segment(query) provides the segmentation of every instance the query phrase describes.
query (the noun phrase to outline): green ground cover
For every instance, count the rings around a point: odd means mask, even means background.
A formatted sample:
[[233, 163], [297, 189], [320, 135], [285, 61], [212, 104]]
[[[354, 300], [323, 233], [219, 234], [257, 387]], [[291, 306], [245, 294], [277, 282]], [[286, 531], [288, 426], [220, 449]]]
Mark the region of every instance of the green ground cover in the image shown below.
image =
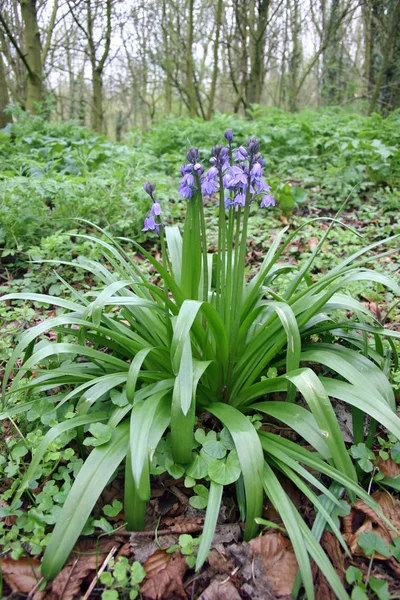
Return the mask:
[[[218, 114], [211, 122], [169, 119], [156, 124], [149, 132], [133, 131], [124, 144], [113, 144], [69, 123], [57, 125], [38, 119], [21, 119], [0, 134], [0, 213], [1, 293], [44, 292], [56, 297], [72, 297], [74, 292], [97, 292], [100, 279], [74, 267], [86, 259], [102, 261], [102, 247], [81, 234], [95, 233], [93, 225], [72, 218], [86, 219], [112, 235], [133, 238], [158, 254], [158, 238], [142, 234], [143, 220], [151, 205], [143, 189], [143, 182], [150, 178], [157, 183], [157, 194], [168, 224], [181, 224], [185, 203], [178, 197], [179, 169], [187, 149], [197, 145], [206, 164], [210, 146], [222, 140], [225, 129], [233, 128], [236, 139], [246, 141], [251, 134], [259, 137], [266, 163], [265, 172], [278, 206], [262, 212], [252, 208], [249, 223], [246, 277], [256, 271], [274, 239], [286, 225], [290, 232], [309, 221], [287, 246], [284, 256], [287, 264], [295, 266], [309, 258], [344, 200], [349, 199], [340, 218], [348, 227], [334, 226], [313, 263], [309, 284], [365, 246], [400, 232], [398, 213], [400, 198], [400, 112], [384, 119], [377, 115], [368, 118], [335, 110], [289, 114], [275, 110], [257, 111], [251, 120]], [[87, 453], [84, 447], [106, 444], [111, 434], [106, 425], [94, 424], [89, 429], [91, 436], [84, 439], [67, 430], [48, 446], [21, 503], [10, 514], [7, 507], [24, 478], [31, 456], [43, 441], [46, 432], [75, 416], [74, 402], [67, 402], [58, 408], [34, 389], [17, 391], [13, 404], [29, 402], [29, 410], [8, 419], [0, 470], [3, 475], [0, 515], [11, 520], [0, 522], [0, 543], [16, 560], [27, 553], [36, 556], [48, 545], [50, 529], [58, 520], [65, 501]], [[20, 300], [1, 304], [2, 335], [0, 350], [3, 373], [15, 342], [28, 326], [62, 314], [61, 310]], [[396, 293], [385, 288], [380, 281], [353, 281], [349, 291], [370, 310], [378, 323], [398, 332], [400, 321]], [[370, 260], [363, 264], [400, 281], [400, 260], [398, 239], [386, 244], [386, 254], [379, 247], [369, 253]], [[189, 487], [196, 484], [193, 506], [200, 508], [206, 506], [208, 490], [169, 459], [170, 448], [157, 448], [155, 472], [167, 471], [174, 478], [186, 475]], [[368, 485], [371, 464], [377, 484], [383, 480], [370, 449], [362, 443], [353, 447], [352, 456], [358, 462], [358, 480]], [[112, 532], [111, 517], [122, 509], [114, 503], [91, 515], [83, 531], [90, 536], [94, 531]], [[207, 443], [231, 457], [232, 439], [223, 428], [218, 439], [206, 435], [196, 437], [199, 453]], [[130, 257], [142, 265], [156, 283], [161, 277], [155, 268], [127, 242], [122, 242]], [[218, 212], [213, 201], [206, 205], [206, 218], [213, 235], [210, 242], [217, 245]], [[382, 366], [397, 394], [400, 389], [400, 378], [386, 350], [387, 364]], [[398, 463], [399, 451], [395, 437], [384, 438], [380, 449]], [[284, 271], [274, 292], [278, 300], [291, 278]], [[373, 351], [348, 336], [349, 343], [377, 359], [379, 343]], [[58, 368], [58, 358], [44, 355], [41, 368]], [[46, 341], [59, 340], [56, 332], [39, 341], [35, 351], [45, 347]], [[112, 396], [112, 405], [123, 407], [123, 398]], [[276, 377], [282, 358], [267, 376]], [[67, 264], [40, 263], [59, 259]], [[362, 590], [362, 579], [351, 582]], [[398, 481], [386, 484], [398, 490]], [[342, 307], [343, 316], [354, 318]], [[232, 470], [238, 469], [232, 454]], [[33, 348], [28, 347], [26, 357], [27, 361]], [[330, 342], [329, 332], [322, 341]]]

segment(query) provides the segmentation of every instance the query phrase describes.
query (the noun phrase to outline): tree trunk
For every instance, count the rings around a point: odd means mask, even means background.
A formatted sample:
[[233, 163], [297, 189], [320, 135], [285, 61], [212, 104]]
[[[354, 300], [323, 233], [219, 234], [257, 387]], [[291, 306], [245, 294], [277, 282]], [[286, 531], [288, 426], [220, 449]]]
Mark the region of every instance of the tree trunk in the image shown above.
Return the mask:
[[249, 50], [251, 67], [247, 89], [247, 100], [248, 104], [260, 104], [264, 82], [265, 74], [265, 67], [264, 63], [265, 57], [265, 51], [266, 29], [267, 25], [270, 0], [262, 0], [258, 2], [258, 13], [256, 14], [254, 1], [250, 5], [249, 27], [250, 37]]
[[400, 19], [400, 0], [397, 0], [392, 12], [388, 14], [387, 19], [388, 27], [383, 54], [382, 64], [377, 77], [374, 90], [370, 102], [368, 110], [368, 114], [371, 114], [375, 109], [381, 89], [382, 83], [386, 74], [392, 53], [393, 53], [394, 47], [396, 41], [398, 26]]
[[36, 5], [36, 0], [19, 0], [20, 2], [22, 16], [24, 23], [25, 46], [26, 58], [29, 68], [27, 79], [27, 90], [26, 109], [35, 113], [37, 103], [43, 101], [43, 78], [41, 56], [41, 44], [37, 18]]
[[188, 30], [187, 41], [187, 88], [188, 100], [189, 116], [193, 118], [196, 114], [196, 93], [194, 81], [193, 45], [193, 32], [194, 24], [193, 26], [194, 0], [189, 0]]
[[294, 0], [294, 3], [292, 17], [292, 30], [293, 48], [290, 63], [290, 68], [289, 73], [290, 77], [289, 100], [289, 110], [294, 113], [298, 108], [298, 82], [301, 56], [300, 33], [300, 22], [298, 0]]
[[11, 115], [5, 113], [4, 110], [9, 103], [9, 99], [7, 86], [4, 65], [2, 54], [0, 51], [0, 129], [3, 129], [7, 124], [12, 122], [12, 118]]
[[210, 120], [213, 114], [215, 97], [216, 87], [219, 69], [219, 43], [220, 33], [222, 26], [222, 0], [218, 0], [216, 8], [215, 24], [216, 30], [214, 42], [213, 55], [213, 71], [211, 85], [208, 108], [207, 113], [207, 120]]
[[91, 126], [93, 130], [100, 134], [104, 133], [103, 132], [103, 86], [102, 73], [97, 70], [99, 69], [93, 68], [92, 73], [92, 95]]

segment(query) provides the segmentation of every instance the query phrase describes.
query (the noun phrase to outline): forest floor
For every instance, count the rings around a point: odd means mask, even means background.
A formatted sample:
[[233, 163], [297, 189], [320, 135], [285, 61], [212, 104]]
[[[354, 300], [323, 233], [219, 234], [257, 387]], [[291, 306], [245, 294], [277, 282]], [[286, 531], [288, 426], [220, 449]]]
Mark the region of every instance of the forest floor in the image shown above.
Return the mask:
[[[68, 288], [56, 274], [54, 266], [30, 261], [61, 259], [71, 264], [56, 269], [76, 289], [86, 291], [98, 284], [72, 267], [80, 255], [98, 259], [95, 248], [78, 234], [94, 231], [93, 226], [69, 221], [72, 215], [108, 228], [115, 235], [134, 237], [157, 253], [157, 246], [145, 240], [140, 228], [148, 207], [140, 186], [151, 177], [156, 183], [168, 223], [179, 221], [183, 211], [178, 200], [176, 171], [188, 140], [201, 148], [214, 142], [229, 125], [242, 137], [255, 132], [267, 146], [266, 158], [278, 207], [267, 215], [254, 212], [249, 229], [248, 275], [260, 264], [272, 238], [286, 225], [291, 231], [308, 222], [286, 250], [285, 261], [294, 265], [310, 256], [346, 196], [350, 198], [339, 218], [347, 227], [335, 225], [315, 261], [312, 276], [317, 276], [366, 245], [399, 233], [398, 209], [400, 200], [400, 118], [394, 123], [326, 111], [315, 115], [267, 115], [254, 122], [219, 116], [210, 125], [174, 120], [157, 125], [140, 139], [137, 131], [123, 148], [68, 124], [59, 126], [37, 121], [23, 123], [0, 135], [0, 186], [2, 209], [0, 220], [1, 292], [46, 292], [56, 296], [68, 295]], [[116, 600], [120, 598], [230, 600], [292, 598], [293, 585], [303, 597], [295, 555], [279, 515], [271, 505], [265, 504], [260, 536], [249, 542], [243, 541], [243, 530], [232, 484], [226, 489], [209, 559], [198, 573], [193, 568], [206, 511], [192, 505], [193, 490], [185, 485], [185, 480], [166, 473], [154, 476], [144, 532], [126, 532], [122, 502], [124, 481], [120, 472], [106, 488], [64, 568], [43, 591], [40, 579], [41, 557], [73, 479], [81, 465], [76, 441], [64, 438], [49, 448], [37, 477], [15, 510], [10, 510], [11, 501], [31, 458], [49, 427], [59, 419], [38, 395], [29, 413], [2, 421], [0, 468], [0, 542], [2, 553], [0, 588], [3, 599], [60, 600]], [[362, 500], [335, 516], [353, 557], [349, 557], [328, 529], [320, 541], [352, 600], [400, 598], [400, 539]], [[400, 443], [379, 427], [372, 448], [354, 456], [362, 485], [380, 505], [384, 516], [400, 531]], [[55, 307], [18, 301], [0, 304], [0, 362], [4, 370], [19, 334], [55, 314]], [[400, 332], [400, 314], [395, 294], [378, 283], [352, 285], [352, 292], [383, 326]], [[388, 244], [371, 252], [370, 266], [400, 282], [399, 239], [392, 239]], [[281, 484], [309, 527], [315, 520], [314, 508], [305, 495], [282, 475]], [[337, 597], [316, 565], [312, 566], [316, 599]], [[337, 414], [346, 444], [352, 447], [351, 412], [337, 405]], [[297, 435], [272, 419], [271, 430], [293, 440]], [[398, 403], [400, 399], [400, 373], [397, 369], [391, 380]], [[217, 217], [212, 205], [206, 207], [211, 230]], [[361, 533], [374, 533], [369, 545], [357, 543]], [[202, 425], [206, 429], [213, 429], [210, 414]], [[132, 252], [135, 259], [147, 265], [142, 255]], [[203, 485], [194, 491], [201, 498]], [[46, 334], [52, 340], [57, 334], [51, 331]], [[26, 400], [22, 390], [18, 402]]]

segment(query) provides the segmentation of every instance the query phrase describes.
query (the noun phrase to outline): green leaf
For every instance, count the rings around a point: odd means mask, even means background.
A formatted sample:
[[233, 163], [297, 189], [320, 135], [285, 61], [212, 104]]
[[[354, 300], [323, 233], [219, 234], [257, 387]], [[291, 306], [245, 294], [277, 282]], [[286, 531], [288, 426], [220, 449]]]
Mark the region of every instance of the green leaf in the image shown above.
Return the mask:
[[112, 505], [106, 505], [103, 507], [103, 511], [106, 516], [111, 517], [116, 517], [121, 511], [123, 506], [121, 502], [119, 500], [115, 499], [114, 499], [112, 503]]
[[90, 425], [89, 430], [94, 437], [88, 437], [83, 441], [83, 445], [96, 447], [106, 443], [111, 439], [113, 429], [108, 425], [100, 423], [94, 423]]
[[240, 463], [243, 476], [246, 498], [246, 516], [245, 539], [251, 539], [256, 534], [257, 526], [254, 519], [261, 516], [263, 500], [263, 495], [262, 474], [264, 461], [262, 447], [255, 428], [245, 416], [234, 408], [226, 404], [218, 403], [211, 403], [208, 408], [211, 413], [218, 418], [229, 431], [233, 439]]
[[390, 600], [391, 596], [389, 590], [389, 586], [387, 581], [373, 577], [371, 577], [369, 581], [369, 585], [373, 592], [378, 596], [379, 600]]
[[380, 536], [373, 532], [362, 532], [358, 537], [358, 544], [362, 549], [367, 556], [372, 556], [375, 552], [385, 557], [390, 557], [390, 551], [386, 543]]
[[350, 585], [356, 583], [360, 583], [362, 580], [362, 572], [357, 568], [353, 566], [349, 566], [346, 570], [345, 575], [346, 573], [346, 580]]
[[212, 457], [217, 459], [221, 459], [225, 457], [226, 453], [226, 449], [222, 442], [215, 440], [206, 440], [203, 445], [203, 449], [206, 454]]
[[125, 422], [114, 429], [111, 441], [93, 450], [79, 472], [62, 509], [60, 517], [52, 534], [41, 564], [41, 570], [43, 577], [47, 580], [51, 580], [60, 572], [83, 528], [98, 498], [114, 472], [127, 453], [128, 443], [129, 423]]
[[223, 487], [211, 480], [210, 486], [206, 516], [198, 552], [195, 567], [197, 572], [202, 567], [208, 555], [214, 534], [219, 514], [221, 501], [222, 497]]
[[239, 477], [241, 472], [241, 466], [236, 451], [231, 451], [226, 459], [227, 460], [214, 460], [208, 464], [208, 475], [211, 480], [223, 486], [234, 483]]

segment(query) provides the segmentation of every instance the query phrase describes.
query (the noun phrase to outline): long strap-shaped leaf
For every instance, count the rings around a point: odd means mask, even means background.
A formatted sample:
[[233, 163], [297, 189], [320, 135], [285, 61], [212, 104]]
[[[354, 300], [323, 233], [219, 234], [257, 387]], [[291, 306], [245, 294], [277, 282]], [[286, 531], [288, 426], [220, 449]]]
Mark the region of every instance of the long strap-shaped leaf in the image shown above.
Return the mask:
[[305, 368], [286, 374], [286, 377], [296, 386], [303, 396], [310, 408], [321, 431], [324, 436], [334, 462], [335, 466], [354, 481], [357, 481], [356, 473], [352, 462], [347, 451], [337, 419], [332, 407], [328, 396], [322, 384], [315, 373], [311, 369]]
[[296, 556], [308, 600], [314, 600], [314, 589], [310, 562], [307, 551], [304, 544], [304, 539], [297, 520], [295, 516], [293, 508], [287, 495], [270, 466], [264, 461], [263, 474], [263, 481], [264, 491], [271, 501], [276, 510], [278, 511], [288, 533]]
[[317, 450], [324, 459], [328, 459], [332, 456], [325, 439], [319, 427], [315, 418], [312, 413], [303, 407], [285, 402], [268, 401], [256, 403], [247, 408], [264, 413], [283, 422], [295, 431]]
[[128, 447], [129, 422], [124, 422], [115, 429], [109, 442], [94, 449], [89, 456], [82, 467], [70, 491], [43, 557], [41, 568], [42, 575], [47, 580], [52, 580], [61, 570], [81, 532], [98, 498], [112, 475], [126, 455]]
[[263, 500], [263, 487], [262, 483], [264, 458], [262, 448], [256, 430], [247, 417], [231, 406], [221, 403], [211, 403], [207, 409], [220, 420], [229, 431], [232, 436], [238, 456], [242, 471], [245, 489], [246, 499], [246, 525], [244, 535], [246, 540], [252, 539], [257, 531], [257, 526], [255, 519], [261, 515]]
[[394, 394], [392, 387], [383, 372], [371, 361], [354, 350], [336, 345], [320, 343], [314, 346], [308, 346], [301, 355], [301, 361], [316, 362], [327, 366], [335, 371], [367, 394], [374, 394], [377, 402], [382, 401], [386, 402], [394, 412], [396, 408]]
[[49, 343], [43, 348], [34, 353], [30, 359], [26, 362], [14, 379], [11, 387], [12, 391], [16, 388], [18, 383], [25, 373], [27, 371], [39, 363], [46, 358], [58, 354], [67, 354], [82, 355], [101, 360], [103, 363], [107, 363], [123, 371], [128, 369], [128, 365], [122, 360], [102, 352], [95, 350], [92, 348], [76, 344], [64, 343]]
[[223, 486], [211, 480], [205, 520], [195, 566], [197, 572], [202, 567], [208, 555], [214, 534], [218, 518], [222, 496]]
[[353, 385], [346, 382], [325, 377], [319, 377], [328, 395], [332, 397], [347, 403], [359, 409], [378, 421], [381, 425], [385, 427], [400, 440], [400, 419], [384, 401], [377, 402], [376, 394], [366, 393], [363, 388], [360, 389], [357, 385]]

